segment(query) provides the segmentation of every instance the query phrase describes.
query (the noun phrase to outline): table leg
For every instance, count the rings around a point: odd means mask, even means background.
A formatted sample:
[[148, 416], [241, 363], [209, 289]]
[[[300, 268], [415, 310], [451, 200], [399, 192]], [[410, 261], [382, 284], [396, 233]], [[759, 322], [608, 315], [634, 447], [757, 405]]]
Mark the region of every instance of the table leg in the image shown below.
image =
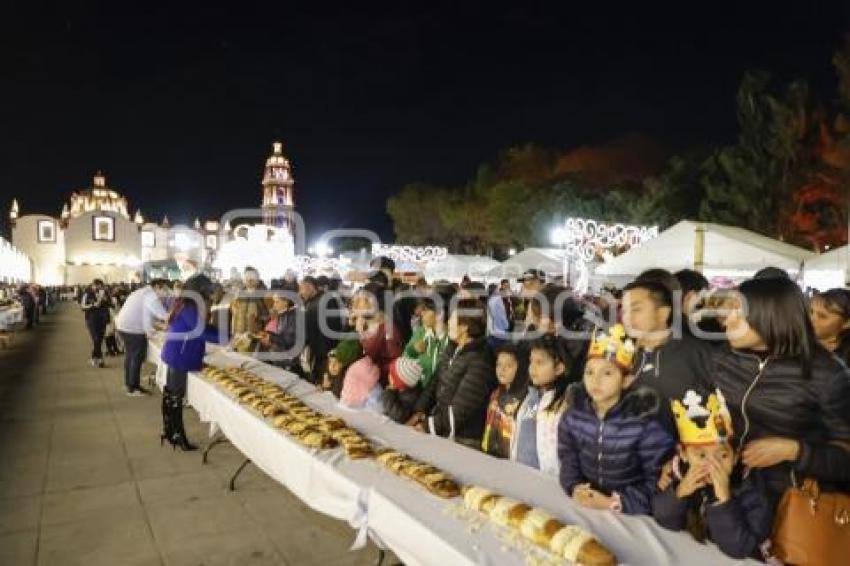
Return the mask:
[[383, 566], [383, 563], [386, 558], [386, 551], [382, 548], [378, 548], [378, 556], [376, 562], [375, 561], [375, 566]]
[[229, 486], [229, 491], [235, 491], [235, 480], [247, 465], [251, 463], [250, 459], [246, 458], [241, 464], [233, 475], [230, 479]]
[[202, 452], [202, 464], [206, 464], [208, 460], [208, 454], [214, 446], [223, 442], [227, 442], [227, 439], [223, 433], [219, 430], [211, 440], [207, 443]]

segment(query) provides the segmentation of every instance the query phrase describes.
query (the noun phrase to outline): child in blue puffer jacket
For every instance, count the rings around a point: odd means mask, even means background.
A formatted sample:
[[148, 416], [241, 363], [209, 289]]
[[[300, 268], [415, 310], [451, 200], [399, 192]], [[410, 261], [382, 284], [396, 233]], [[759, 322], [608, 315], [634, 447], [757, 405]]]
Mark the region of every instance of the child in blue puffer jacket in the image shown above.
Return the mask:
[[582, 383], [573, 385], [568, 389], [567, 400], [568, 409], [560, 422], [558, 455], [561, 462], [560, 482], [565, 492], [581, 505], [631, 514], [651, 514], [651, 497], [656, 492], [656, 483], [662, 464], [675, 447], [674, 439], [659, 423], [656, 416], [660, 406], [657, 394], [647, 387], [629, 388], [634, 379], [629, 373], [635, 350], [634, 344], [626, 338], [624, 328], [618, 324], [608, 333], [598, 331], [591, 344]]

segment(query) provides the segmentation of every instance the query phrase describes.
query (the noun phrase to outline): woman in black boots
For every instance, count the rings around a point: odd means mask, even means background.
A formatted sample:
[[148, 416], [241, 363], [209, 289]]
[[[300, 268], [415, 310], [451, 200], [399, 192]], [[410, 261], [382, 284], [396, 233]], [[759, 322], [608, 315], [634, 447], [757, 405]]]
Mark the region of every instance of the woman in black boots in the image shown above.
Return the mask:
[[167, 440], [174, 448], [179, 447], [185, 451], [197, 449], [187, 439], [182, 419], [183, 402], [186, 392], [188, 372], [201, 370], [207, 341], [218, 342], [222, 341], [216, 328], [205, 324], [210, 298], [214, 288], [213, 282], [204, 275], [195, 275], [188, 279], [172, 306], [169, 316], [165, 342], [160, 359], [167, 364], [167, 375], [162, 404], [163, 428], [161, 443]]

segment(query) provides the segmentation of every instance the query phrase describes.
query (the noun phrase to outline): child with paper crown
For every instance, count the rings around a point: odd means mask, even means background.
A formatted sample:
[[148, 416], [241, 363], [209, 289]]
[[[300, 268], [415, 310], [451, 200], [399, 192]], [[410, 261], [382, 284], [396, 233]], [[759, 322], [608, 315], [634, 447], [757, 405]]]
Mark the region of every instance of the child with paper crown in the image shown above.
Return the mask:
[[773, 522], [773, 513], [760, 488], [757, 474], [741, 475], [741, 467], [736, 465], [736, 455], [731, 443], [733, 433], [731, 417], [719, 388], [703, 404], [703, 397], [692, 390], [688, 390], [682, 402], [675, 398], [671, 403], [679, 437], [678, 455], [673, 462], [674, 482], [653, 497], [653, 514], [659, 525], [672, 530], [687, 530], [699, 541], [711, 540], [727, 555], [733, 558], [764, 558], [767, 548], [765, 544], [770, 534]]
[[674, 449], [675, 441], [658, 421], [659, 397], [651, 388], [643, 386], [633, 387], [634, 376], [629, 373], [636, 350], [633, 342], [627, 338], [623, 326], [618, 323], [607, 332], [596, 331], [588, 351], [583, 382], [571, 385], [567, 395], [568, 409], [560, 423], [559, 432], [560, 483], [567, 494], [583, 506], [599, 509], [608, 509], [629, 514], [651, 514], [651, 498], [656, 490], [656, 482], [661, 465]]

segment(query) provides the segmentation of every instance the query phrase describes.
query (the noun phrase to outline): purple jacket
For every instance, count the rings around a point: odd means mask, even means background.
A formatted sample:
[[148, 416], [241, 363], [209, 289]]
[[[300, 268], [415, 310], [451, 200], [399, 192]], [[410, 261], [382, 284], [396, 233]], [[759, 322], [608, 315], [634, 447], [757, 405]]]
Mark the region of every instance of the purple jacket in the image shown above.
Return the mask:
[[662, 463], [674, 450], [675, 440], [657, 420], [659, 398], [654, 391], [646, 387], [628, 389], [617, 404], [610, 410], [603, 420], [598, 419], [582, 383], [570, 385], [567, 394], [568, 410], [561, 419], [558, 436], [558, 453], [561, 464], [560, 483], [567, 494], [571, 495], [576, 485], [589, 482], [593, 488], [606, 494], [618, 493], [623, 512], [629, 514], [651, 514], [651, 502]]
[[194, 305], [185, 304], [168, 325], [167, 333], [178, 335], [166, 339], [161, 354], [161, 359], [171, 368], [183, 371], [196, 371], [201, 369], [205, 352], [205, 342], [220, 342], [218, 329], [207, 324], [200, 335], [190, 338], [189, 334], [194, 330], [198, 323], [198, 311]]

